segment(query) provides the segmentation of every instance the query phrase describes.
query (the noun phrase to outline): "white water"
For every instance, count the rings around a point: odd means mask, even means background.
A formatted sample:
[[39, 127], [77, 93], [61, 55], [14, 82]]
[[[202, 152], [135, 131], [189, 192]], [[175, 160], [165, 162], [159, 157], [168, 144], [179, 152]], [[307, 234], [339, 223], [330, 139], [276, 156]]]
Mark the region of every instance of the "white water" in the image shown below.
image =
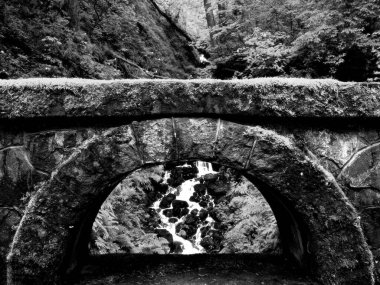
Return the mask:
[[[155, 209], [158, 213], [161, 219], [161, 223], [160, 228], [168, 230], [173, 236], [173, 241], [181, 244], [182, 250], [182, 254], [188, 255], [191, 254], [197, 254], [205, 252], [204, 248], [200, 245], [201, 239], [200, 226], [197, 230], [194, 241], [190, 241], [183, 238], [177, 235], [175, 229], [177, 224], [183, 222], [184, 216], [175, 223], [170, 223], [168, 218], [163, 213], [163, 209], [159, 209], [159, 205], [162, 199], [162, 198], [153, 204], [151, 208]], [[190, 212], [194, 209], [200, 210], [203, 208], [197, 203], [189, 200], [194, 192], [194, 186], [200, 182], [195, 179], [190, 179], [181, 184], [177, 189], [175, 188], [169, 187], [169, 191], [165, 195], [172, 193], [177, 195], [176, 199], [185, 201], [189, 204], [188, 208]], [[207, 162], [197, 161], [196, 166], [198, 170], [197, 178], [198, 178], [206, 174], [213, 173], [218, 173], [212, 170], [212, 164]], [[202, 226], [212, 225], [214, 221], [211, 217], [207, 217], [206, 224]], [[164, 182], [170, 177], [170, 173], [166, 172], [164, 178]], [[180, 167], [191, 167], [187, 164], [185, 164]], [[168, 209], [172, 209], [172, 205], [171, 207]], [[214, 202], [211, 200], [212, 204]]]

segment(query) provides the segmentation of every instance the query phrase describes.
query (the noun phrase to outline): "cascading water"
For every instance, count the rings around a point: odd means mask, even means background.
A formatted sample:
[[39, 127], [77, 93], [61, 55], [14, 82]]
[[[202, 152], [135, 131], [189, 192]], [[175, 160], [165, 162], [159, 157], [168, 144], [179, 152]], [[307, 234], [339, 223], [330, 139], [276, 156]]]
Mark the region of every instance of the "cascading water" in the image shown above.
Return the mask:
[[[182, 254], [195, 254], [204, 253], [205, 249], [200, 245], [201, 241], [201, 227], [212, 227], [215, 221], [209, 216], [203, 221], [201, 225], [197, 227], [195, 234], [191, 236], [190, 240], [184, 238], [178, 235], [176, 228], [181, 224], [185, 224], [188, 216], [199, 212], [204, 208], [197, 202], [192, 201], [191, 197], [195, 194], [194, 186], [200, 183], [199, 178], [207, 174], [214, 174], [218, 172], [213, 171], [212, 164], [207, 162], [197, 161], [196, 163], [196, 167], [198, 171], [197, 178], [190, 179], [185, 181], [179, 187], [175, 188], [170, 187], [164, 197], [155, 202], [151, 208], [155, 209], [159, 215], [161, 219], [160, 229], [166, 229], [173, 237], [173, 243], [180, 245]], [[187, 203], [187, 214], [182, 216], [178, 220], [175, 218], [170, 218], [163, 213], [177, 210], [173, 208], [173, 203], [170, 203], [170, 207], [162, 207], [162, 200], [171, 193], [177, 202], [177, 204], [183, 201]], [[208, 195], [207, 190], [204, 196], [209, 199], [208, 206], [213, 206], [215, 201]], [[166, 171], [164, 179], [165, 183], [170, 177], [170, 173]], [[185, 164], [179, 167], [191, 167], [189, 164]]]

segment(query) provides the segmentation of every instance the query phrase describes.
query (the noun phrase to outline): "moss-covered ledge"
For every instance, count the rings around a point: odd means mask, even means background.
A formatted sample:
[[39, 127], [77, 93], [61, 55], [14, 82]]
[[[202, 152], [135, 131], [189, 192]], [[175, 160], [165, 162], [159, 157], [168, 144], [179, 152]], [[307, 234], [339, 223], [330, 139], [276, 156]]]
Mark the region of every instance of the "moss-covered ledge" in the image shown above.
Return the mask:
[[183, 115], [187, 114], [198, 115], [243, 115], [265, 117], [291, 117], [380, 118], [380, 84], [358, 83], [350, 83], [327, 79], [314, 80], [310, 79], [275, 78], [261, 78], [249, 80], [234, 80], [228, 81], [212, 80], [94, 80], [58, 78], [34, 78], [34, 79], [0, 80], [0, 119], [51, 117], [119, 117], [157, 115]]

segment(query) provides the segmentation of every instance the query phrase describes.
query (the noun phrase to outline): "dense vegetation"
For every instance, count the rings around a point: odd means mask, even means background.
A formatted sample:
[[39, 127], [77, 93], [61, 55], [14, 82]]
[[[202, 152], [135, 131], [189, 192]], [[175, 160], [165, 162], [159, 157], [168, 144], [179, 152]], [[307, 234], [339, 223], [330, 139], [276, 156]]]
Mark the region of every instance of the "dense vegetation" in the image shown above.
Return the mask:
[[170, 19], [159, 11], [153, 0], [44, 0], [40, 1], [2, 0], [0, 4], [0, 78], [11, 78], [41, 76], [50, 77], [64, 76], [106, 79], [119, 78], [151, 78], [170, 77], [177, 78], [210, 77], [228, 79], [233, 77], [246, 78], [269, 76], [284, 76], [322, 78], [331, 77], [346, 81], [380, 80], [380, 1], [336, 0], [331, 1], [301, 0], [202, 0], [211, 41], [194, 44], [204, 53], [210, 56], [211, 65], [201, 72], [198, 68], [199, 63], [198, 54], [188, 36], [174, 25], [175, 19]]
[[211, 52], [212, 58], [216, 65], [214, 76], [221, 78], [229, 78], [234, 76], [240, 78], [246, 78], [266, 76], [289, 76], [319, 78], [332, 77], [342, 80], [364, 81], [379, 76], [380, 54], [380, 2], [376, 0], [361, 1], [357, 0], [270, 0], [266, 1], [258, 0], [243, 1], [239, 0], [217, 0], [217, 7], [208, 6], [208, 24], [211, 29], [212, 43]]
[[163, 16], [156, 9], [153, 2], [149, 0], [35, 0], [28, 1], [15, 0], [1, 0], [0, 5], [0, 78], [39, 77], [77, 77], [102, 79], [123, 78], [155, 78], [164, 77], [187, 78], [196, 72], [196, 59], [186, 37], [179, 31]]

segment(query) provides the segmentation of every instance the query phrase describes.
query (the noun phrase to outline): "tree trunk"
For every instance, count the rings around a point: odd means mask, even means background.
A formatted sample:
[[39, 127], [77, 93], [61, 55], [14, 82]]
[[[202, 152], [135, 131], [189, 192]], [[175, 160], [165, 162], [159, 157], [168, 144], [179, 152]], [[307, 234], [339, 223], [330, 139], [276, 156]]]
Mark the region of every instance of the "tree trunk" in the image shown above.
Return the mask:
[[206, 18], [208, 26], [210, 29], [214, 27], [216, 23], [215, 22], [214, 14], [213, 13], [211, 0], [204, 0], [204, 5], [206, 13]]
[[212, 28], [216, 26], [216, 23], [213, 11], [212, 6], [211, 0], [204, 0], [204, 8], [205, 8], [207, 24], [210, 32], [211, 45], [214, 46], [215, 43], [214, 40]]
[[79, 0], [65, 0], [67, 12], [70, 18], [70, 26], [76, 30], [80, 29], [79, 28]]

